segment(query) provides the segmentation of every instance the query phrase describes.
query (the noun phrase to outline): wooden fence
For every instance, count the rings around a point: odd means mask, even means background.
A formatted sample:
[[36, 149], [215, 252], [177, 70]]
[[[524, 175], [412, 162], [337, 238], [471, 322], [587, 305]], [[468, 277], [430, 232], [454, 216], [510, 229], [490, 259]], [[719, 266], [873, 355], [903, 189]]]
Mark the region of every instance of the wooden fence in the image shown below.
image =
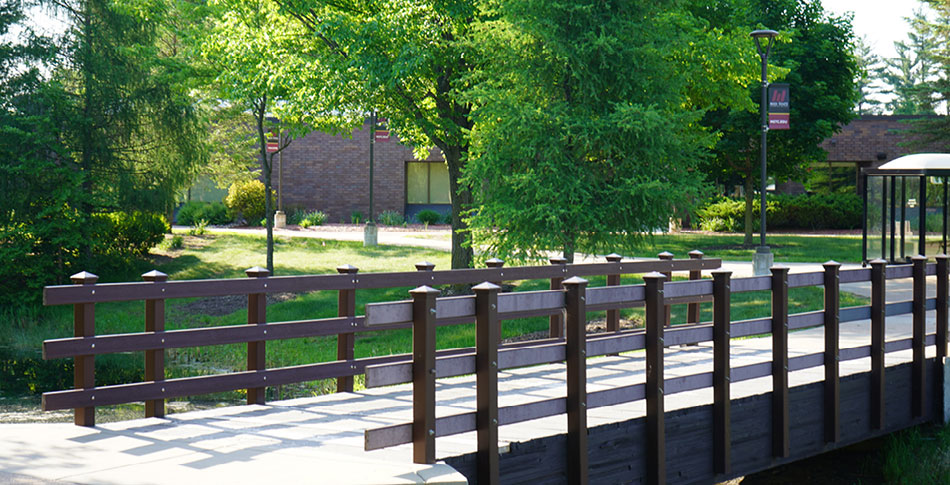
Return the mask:
[[[85, 271], [72, 276], [73, 285], [45, 287], [44, 305], [72, 304], [74, 308], [74, 337], [44, 341], [44, 359], [74, 358], [74, 389], [43, 394], [43, 410], [74, 409], [76, 425], [94, 426], [96, 406], [145, 401], [147, 416], [164, 417], [166, 399], [246, 388], [248, 404], [264, 404], [266, 387], [324, 379], [336, 378], [338, 391], [353, 391], [353, 377], [381, 364], [395, 364], [389, 370], [406, 369], [416, 358], [412, 355], [393, 355], [354, 359], [355, 333], [413, 327], [412, 319], [382, 323], [356, 313], [356, 290], [428, 285], [453, 285], [540, 279], [550, 279], [550, 295], [563, 295], [562, 284], [577, 276], [606, 275], [607, 285], [619, 285], [620, 275], [660, 272], [688, 271], [691, 279], [699, 279], [701, 271], [720, 267], [719, 259], [704, 259], [701, 251], [690, 252], [689, 259], [675, 260], [670, 253], [661, 253], [656, 260], [623, 261], [618, 254], [609, 255], [607, 263], [569, 264], [562, 258], [552, 258], [549, 266], [507, 267], [498, 259], [487, 261], [489, 268], [437, 271], [431, 263], [418, 263], [415, 272], [360, 274], [355, 267], [343, 264], [335, 275], [270, 277], [267, 269], [253, 268], [246, 271], [248, 279], [169, 281], [166, 275], [154, 270], [143, 275], [144, 282], [97, 284], [98, 277]], [[247, 294], [247, 325], [165, 331], [165, 300], [175, 298], [211, 297]], [[165, 380], [165, 349], [184, 348], [237, 343], [247, 344], [247, 371]], [[268, 322], [266, 297], [267, 293], [331, 291], [338, 292], [338, 317], [299, 321]], [[337, 339], [337, 361], [268, 369], [265, 359], [266, 341], [336, 335]], [[144, 333], [95, 335], [96, 303], [143, 300], [145, 308]], [[95, 382], [95, 355], [144, 351], [146, 381], [98, 387]], [[562, 298], [558, 305], [544, 305], [522, 309], [506, 317], [550, 316], [549, 336], [555, 340], [541, 340], [541, 346], [563, 338]], [[453, 303], [440, 303], [429, 316], [439, 325], [471, 323], [476, 313], [455, 314]], [[427, 333], [413, 338], [426, 338], [426, 358], [464, 356], [472, 349], [434, 350], [434, 325]], [[699, 322], [699, 298], [691, 297], [667, 303], [691, 303], [687, 320]], [[608, 311], [607, 328], [611, 333], [619, 330], [619, 312], [615, 309]], [[502, 345], [502, 352], [539, 342]], [[440, 299], [444, 302], [469, 302], [472, 298]], [[425, 289], [429, 303], [434, 305], [434, 293]], [[404, 314], [407, 305], [388, 307]], [[385, 379], [399, 380], [391, 375]]]
[[[413, 362], [390, 363], [366, 368], [367, 386], [413, 382], [413, 421], [365, 431], [366, 450], [412, 443], [416, 463], [434, 463], [436, 438], [476, 430], [478, 447], [475, 479], [480, 483], [503, 483], [499, 465], [498, 427], [549, 416], [567, 414], [567, 444], [559, 462], [565, 462], [568, 483], [587, 483], [589, 456], [587, 410], [646, 399], [646, 420], [642, 446], [646, 456], [644, 479], [649, 483], [677, 482], [667, 475], [664, 400], [675, 393], [712, 387], [714, 396], [711, 427], [712, 470], [706, 481], [756, 470], [733, 470], [730, 383], [768, 376], [772, 378], [770, 425], [772, 458], [782, 460], [792, 456], [788, 372], [824, 366], [821, 451], [836, 447], [841, 439], [841, 415], [855, 410], [841, 408], [839, 362], [870, 357], [871, 368], [866, 400], [870, 425], [862, 440], [885, 428], [886, 402], [885, 353], [913, 349], [910, 394], [890, 398], [908, 399], [913, 419], [900, 423], [903, 427], [933, 414], [926, 404], [930, 395], [938, 410], [944, 405], [942, 365], [928, 381], [925, 346], [935, 345], [938, 364], [946, 356], [948, 312], [948, 256], [940, 255], [934, 265], [917, 255], [911, 265], [888, 267], [885, 260], [874, 260], [867, 269], [841, 270], [839, 263], [825, 263], [824, 271], [790, 275], [786, 267], [773, 267], [769, 276], [733, 279], [729, 271], [714, 271], [712, 280], [669, 282], [667, 276], [657, 272], [645, 275], [643, 285], [587, 288], [587, 281], [577, 276], [561, 281], [562, 290], [501, 294], [497, 284], [484, 283], [474, 287], [475, 296], [439, 298], [436, 290], [424, 285], [411, 291], [412, 301], [367, 305], [365, 323], [369, 328], [411, 325], [413, 329]], [[552, 362], [566, 362], [566, 396], [507, 407], [498, 407], [498, 370]], [[586, 357], [646, 349], [646, 382], [586, 393]], [[566, 312], [566, 340], [523, 348], [498, 348], [500, 322], [528, 314], [555, 313]], [[435, 379], [475, 373], [477, 386], [477, 411], [435, 418]], [[713, 372], [664, 379], [664, 346], [713, 342]], [[645, 304], [645, 329], [586, 336], [586, 311], [616, 310]], [[476, 354], [439, 356], [434, 347], [434, 330], [439, 324], [476, 320]], [[713, 298], [713, 323], [664, 329], [665, 304], [704, 297]], [[771, 333], [773, 361], [735, 367], [730, 366], [730, 339]], [[733, 322], [729, 313], [732, 293], [770, 290], [772, 317]], [[788, 358], [789, 332], [817, 326], [825, 328], [825, 351]], [[789, 315], [788, 289], [809, 286], [824, 286], [824, 310]], [[870, 319], [871, 345], [839, 349], [839, 324]], [[840, 309], [839, 288], [840, 283], [871, 282], [871, 305]], [[885, 304], [885, 280], [897, 278], [913, 278], [913, 300]], [[885, 342], [885, 323], [888, 316], [913, 313], [911, 337]], [[936, 335], [925, 335], [925, 311], [936, 309]], [[926, 275], [937, 275], [936, 298], [926, 299]], [[623, 482], [638, 480], [631, 467], [623, 467]]]

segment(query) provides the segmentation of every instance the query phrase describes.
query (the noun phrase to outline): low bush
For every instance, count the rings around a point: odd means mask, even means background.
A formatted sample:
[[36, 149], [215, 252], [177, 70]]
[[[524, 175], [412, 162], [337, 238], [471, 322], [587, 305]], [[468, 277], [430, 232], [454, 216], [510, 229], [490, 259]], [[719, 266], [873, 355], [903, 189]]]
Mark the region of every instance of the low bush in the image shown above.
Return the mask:
[[377, 218], [377, 222], [382, 225], [391, 226], [397, 226], [405, 224], [405, 220], [399, 212], [391, 210], [383, 212], [379, 214]]
[[[780, 229], [854, 229], [862, 226], [863, 207], [860, 196], [849, 194], [806, 195], [796, 196], [780, 194], [770, 195], [767, 201], [767, 222], [769, 228]], [[696, 211], [701, 230], [721, 232], [740, 232], [744, 230], [745, 203], [743, 199], [720, 198]], [[759, 199], [753, 201], [753, 229], [758, 231], [759, 217]]]
[[415, 217], [417, 221], [425, 225], [434, 224], [440, 223], [443, 219], [441, 214], [433, 210], [426, 209], [421, 211], [417, 213]]
[[352, 211], [351, 214], [350, 220], [352, 224], [361, 224], [363, 220], [363, 215], [361, 211]]
[[93, 252], [97, 255], [123, 260], [146, 255], [151, 248], [155, 246], [164, 239], [164, 234], [168, 232], [170, 228], [164, 217], [158, 214], [134, 211], [135, 212], [116, 212], [93, 214], [92, 219], [94, 238]]
[[240, 181], [233, 183], [229, 189], [225, 202], [234, 219], [241, 217], [250, 224], [254, 224], [265, 216], [265, 195], [264, 184], [258, 180], [251, 180], [249, 181]]
[[324, 224], [328, 219], [328, 215], [321, 211], [311, 211], [303, 214], [299, 223], [300, 227], [306, 228], [313, 226], [319, 226]]
[[232, 221], [228, 216], [228, 208], [223, 202], [210, 202], [192, 201], [184, 204], [179, 210], [176, 219], [176, 223], [180, 225], [191, 226], [195, 225], [199, 221], [204, 220], [210, 225], [218, 225], [230, 223]]
[[444, 215], [443, 223], [446, 224], [451, 225], [452, 223], [452, 214], [451, 210]]

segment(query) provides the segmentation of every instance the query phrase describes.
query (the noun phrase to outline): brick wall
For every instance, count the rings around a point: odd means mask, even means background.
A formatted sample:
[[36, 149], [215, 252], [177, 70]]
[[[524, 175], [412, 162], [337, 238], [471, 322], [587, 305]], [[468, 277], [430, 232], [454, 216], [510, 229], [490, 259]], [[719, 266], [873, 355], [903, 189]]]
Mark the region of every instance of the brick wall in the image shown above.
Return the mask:
[[[284, 188], [282, 194], [284, 206], [301, 205], [309, 209], [321, 210], [329, 214], [329, 222], [349, 222], [352, 211], [359, 211], [366, 217], [369, 213], [369, 122], [354, 131], [349, 139], [315, 131], [294, 141], [282, 154]], [[393, 136], [389, 141], [376, 143], [374, 149], [374, 193], [376, 214], [391, 209], [403, 214], [405, 208], [405, 162], [416, 160], [410, 148], [400, 144], [397, 137]], [[440, 150], [433, 149], [427, 159], [431, 161], [443, 160]], [[273, 181], [275, 189], [279, 186], [278, 165], [275, 158]]]
[[910, 128], [906, 120], [921, 118], [919, 116], [862, 116], [843, 126], [840, 132], [822, 143], [821, 147], [828, 152], [828, 161], [835, 162], [851, 162], [856, 163], [863, 167], [870, 166], [876, 166], [904, 155], [918, 152], [898, 145], [910, 140], [912, 136], [901, 132]]

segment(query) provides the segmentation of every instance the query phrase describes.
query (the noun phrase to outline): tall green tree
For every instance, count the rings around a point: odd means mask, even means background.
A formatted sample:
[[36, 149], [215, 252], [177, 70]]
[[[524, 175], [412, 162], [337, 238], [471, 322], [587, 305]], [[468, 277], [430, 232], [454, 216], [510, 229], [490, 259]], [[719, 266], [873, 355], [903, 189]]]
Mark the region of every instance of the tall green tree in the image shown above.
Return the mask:
[[[272, 174], [274, 156], [309, 129], [334, 129], [341, 114], [323, 108], [329, 105], [322, 100], [319, 94], [322, 84], [330, 82], [320, 75], [323, 71], [314, 52], [295, 40], [305, 34], [301, 26], [278, 13], [278, 4], [267, 0], [220, 0], [211, 3], [214, 20], [208, 35], [203, 41], [203, 55], [213, 73], [212, 91], [217, 100], [228, 108], [249, 114], [249, 120], [256, 136], [254, 143], [258, 154], [265, 191], [265, 212], [267, 239], [266, 265], [273, 275], [274, 265]], [[267, 142], [272, 133], [278, 140], [278, 150], [271, 152], [267, 151]], [[345, 106], [333, 106], [341, 110]]]
[[865, 36], [856, 39], [854, 52], [857, 68], [857, 76], [854, 82], [859, 97], [855, 108], [857, 116], [878, 114], [882, 112], [882, 103], [876, 96], [883, 93], [878, 74], [881, 67], [881, 58], [873, 52]]
[[936, 75], [937, 64], [933, 54], [940, 46], [932, 30], [925, 27], [932, 24], [923, 9], [919, 9], [914, 12], [913, 16], [905, 19], [911, 27], [906, 41], [893, 42], [898, 57], [884, 59], [884, 65], [879, 70], [879, 76], [889, 86], [883, 93], [893, 95], [893, 99], [885, 104], [887, 110], [898, 115], [912, 115], [933, 113], [935, 104], [926, 86]]
[[738, 38], [694, 17], [673, 2], [631, 2], [502, 0], [488, 3], [486, 20], [478, 24], [472, 42], [489, 51], [470, 78], [473, 87], [468, 94], [475, 108], [471, 158], [465, 170], [468, 183], [477, 188], [476, 203], [469, 219], [477, 245], [488, 247], [488, 254], [523, 260], [541, 258], [546, 251], [558, 250], [572, 263], [576, 251], [591, 253], [629, 249], [639, 236], [666, 226], [675, 210], [692, 204], [704, 179], [696, 167], [716, 138], [699, 124], [705, 106], [749, 107], [740, 66], [751, 67], [754, 56], [741, 52]]
[[135, 210], [168, 214], [173, 206], [177, 192], [192, 182], [197, 169], [207, 158], [206, 146], [200, 137], [204, 129], [189, 90], [187, 64], [159, 45], [167, 31], [167, 20], [174, 6], [170, 1], [130, 2], [122, 0], [53, 0], [53, 4], [70, 26], [61, 41], [61, 53], [51, 78], [67, 92], [66, 100], [55, 107], [62, 122], [62, 140], [68, 152], [67, 159], [81, 176], [82, 200], [76, 201], [84, 217], [98, 211]]
[[[858, 69], [853, 49], [854, 37], [849, 18], [834, 17], [825, 12], [820, 1], [790, 0], [738, 0], [728, 4], [733, 12], [732, 19], [746, 25], [749, 32], [761, 26], [782, 32], [769, 57], [770, 82], [780, 79], [790, 84], [791, 130], [768, 132], [768, 174], [778, 179], [800, 177], [809, 162], [825, 159], [826, 154], [818, 145], [852, 118], [858, 97], [854, 84]], [[756, 110], [712, 110], [703, 122], [721, 133], [713, 162], [704, 167], [710, 175], [724, 182], [741, 180], [745, 188], [746, 212], [744, 241], [747, 246], [752, 246], [754, 226], [753, 209], [754, 191], [760, 170], [760, 113]], [[749, 94], [758, 109], [761, 85], [757, 82], [749, 86]], [[753, 40], [749, 37], [747, 49], [754, 50]]]
[[391, 128], [420, 155], [425, 155], [433, 147], [440, 149], [448, 165], [452, 208], [452, 268], [464, 268], [473, 265], [473, 253], [462, 215], [472, 204], [472, 189], [462, 181], [461, 174], [469, 157], [472, 105], [458, 95], [467, 88], [465, 80], [481, 52], [467, 40], [473, 24], [480, 16], [475, 0], [371, 0], [365, 1], [277, 0], [283, 11], [292, 16], [309, 32], [304, 48], [312, 50], [326, 68], [337, 75], [335, 82], [312, 86], [310, 91], [333, 97], [340, 109], [364, 113], [376, 110], [388, 118]]
[[910, 132], [915, 136], [911, 144], [915, 149], [950, 151], [950, 115], [950, 89], [950, 0], [931, 0], [927, 2], [934, 14], [933, 19], [914, 23], [913, 27], [922, 36], [934, 39], [936, 45], [929, 53], [935, 64], [935, 75], [922, 83], [919, 87], [921, 92], [943, 116], [925, 117], [911, 121]]

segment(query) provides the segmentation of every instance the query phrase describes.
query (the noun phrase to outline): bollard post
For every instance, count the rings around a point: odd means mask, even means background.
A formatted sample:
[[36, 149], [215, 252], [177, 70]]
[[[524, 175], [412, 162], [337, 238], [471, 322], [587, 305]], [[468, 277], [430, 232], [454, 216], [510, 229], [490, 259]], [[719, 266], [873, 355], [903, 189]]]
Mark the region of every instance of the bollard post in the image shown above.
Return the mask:
[[435, 359], [436, 349], [436, 299], [440, 293], [439, 290], [426, 286], [420, 286], [410, 291], [413, 300], [412, 307], [413, 329], [412, 333], [413, 343], [413, 365], [412, 369], [413, 381], [413, 421], [412, 434], [414, 463], [435, 464], [435, 389], [436, 367]]
[[[145, 332], [165, 332], [165, 299], [150, 299], [145, 301]], [[145, 381], [157, 382], [165, 380], [165, 368], [164, 363], [165, 351], [162, 349], [145, 350]], [[145, 400], [145, 417], [165, 417], [165, 400], [161, 399]], [[166, 282], [168, 277], [164, 273], [154, 270], [141, 275], [144, 280], [158, 284]]]
[[[266, 325], [266, 292], [248, 294], [248, 310], [247, 321], [249, 325]], [[266, 352], [265, 341], [247, 342], [247, 371], [261, 371], [266, 370]], [[247, 388], [247, 404], [264, 404], [266, 387]], [[266, 279], [270, 273], [266, 268], [254, 267], [245, 271], [246, 275], [251, 278]], [[267, 288], [267, 283], [263, 283], [263, 287]]]
[[[93, 303], [74, 304], [74, 337], [90, 337], [95, 336], [95, 307]], [[95, 370], [94, 355], [74, 356], [74, 389], [89, 389], [95, 387]], [[74, 408], [74, 424], [80, 426], [95, 427], [95, 406]], [[84, 271], [70, 276], [72, 284], [92, 286], [99, 280], [97, 275]], [[95, 289], [90, 290], [94, 295]]]
[[[354, 317], [356, 314], [356, 305], [355, 301], [356, 289], [342, 289], [338, 291], [338, 317]], [[337, 335], [337, 360], [353, 360], [355, 357], [355, 334], [351, 332]], [[351, 375], [338, 377], [336, 382], [337, 392], [353, 392], [353, 383], [354, 377]], [[343, 274], [356, 275], [358, 272], [358, 268], [348, 264], [337, 267], [338, 274]], [[351, 366], [351, 370], [355, 370], [355, 366]]]
[[[563, 314], [558, 314], [549, 316], [549, 336], [552, 338], [563, 338], [564, 334], [564, 323]], [[565, 278], [561, 277], [555, 277], [550, 279], [550, 290], [557, 290], [562, 289], [562, 283]], [[562, 273], [564, 272], [567, 261], [565, 257], [551, 257], [549, 260], [550, 264], [562, 266]]]

